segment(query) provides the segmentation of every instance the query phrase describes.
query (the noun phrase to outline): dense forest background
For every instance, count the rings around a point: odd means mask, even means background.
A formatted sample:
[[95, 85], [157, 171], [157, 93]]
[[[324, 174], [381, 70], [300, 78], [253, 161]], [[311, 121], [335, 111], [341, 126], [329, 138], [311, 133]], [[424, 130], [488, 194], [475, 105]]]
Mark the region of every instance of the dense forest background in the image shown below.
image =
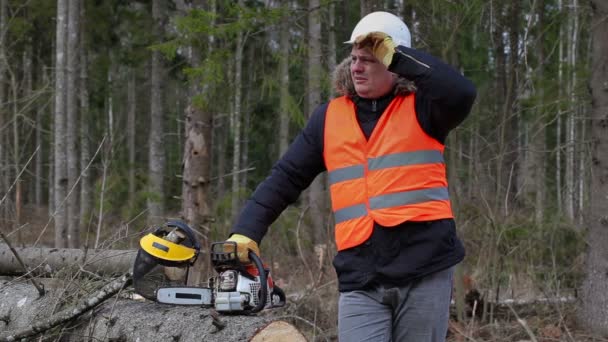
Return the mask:
[[[0, 0], [0, 228], [16, 245], [67, 248], [135, 248], [141, 232], [170, 218], [183, 218], [197, 230], [205, 243], [225, 239], [236, 214], [304, 124], [314, 108], [332, 98], [331, 72], [351, 51], [345, 42], [362, 14], [381, 9], [400, 15], [412, 30], [412, 47], [429, 52], [452, 65], [475, 83], [479, 94], [469, 118], [449, 136], [446, 151], [451, 195], [461, 237], [468, 253], [458, 272], [457, 291], [475, 285], [485, 299], [482, 321], [492, 321], [493, 304], [506, 299], [575, 298], [585, 280], [585, 254], [590, 248], [588, 233], [605, 204], [593, 207], [594, 190], [606, 191], [606, 182], [594, 183], [594, 168], [608, 152], [595, 149], [594, 128], [607, 126], [593, 119], [597, 106], [591, 80], [602, 60], [599, 41], [608, 42], [608, 32], [597, 29], [605, 26], [606, 5], [602, 1], [572, 0], [465, 1], [433, 0], [330, 0], [138, 1], [116, 0]], [[334, 253], [332, 223], [323, 175], [272, 226], [261, 248], [280, 284], [295, 295], [296, 311], [331, 332], [335, 317], [335, 277], [330, 263]], [[608, 303], [605, 290], [602, 298], [583, 301]]]

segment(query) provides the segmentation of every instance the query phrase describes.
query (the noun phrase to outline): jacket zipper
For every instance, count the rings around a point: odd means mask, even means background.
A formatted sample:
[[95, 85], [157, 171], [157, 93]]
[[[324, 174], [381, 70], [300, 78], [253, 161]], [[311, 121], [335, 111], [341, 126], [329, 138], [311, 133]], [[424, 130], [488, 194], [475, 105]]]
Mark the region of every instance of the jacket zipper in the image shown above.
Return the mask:
[[425, 67], [429, 69], [430, 69], [430, 67], [429, 65], [422, 62], [412, 56], [401, 51], [397, 49], [396, 51], [402, 55]]

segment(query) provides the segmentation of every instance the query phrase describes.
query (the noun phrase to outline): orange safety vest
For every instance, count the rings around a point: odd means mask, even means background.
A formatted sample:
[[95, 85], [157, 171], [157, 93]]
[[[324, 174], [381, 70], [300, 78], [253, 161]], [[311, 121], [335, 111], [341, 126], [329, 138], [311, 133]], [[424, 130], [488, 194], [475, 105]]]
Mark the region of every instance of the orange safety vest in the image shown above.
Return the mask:
[[407, 221], [427, 221], [453, 217], [448, 191], [446, 172], [443, 155], [444, 145], [424, 132], [418, 122], [415, 111], [414, 94], [399, 96], [394, 98], [380, 118], [368, 141], [365, 137], [357, 121], [354, 103], [346, 97], [339, 97], [330, 102], [326, 114], [324, 138], [324, 158], [328, 174], [333, 213], [335, 218], [335, 240], [339, 251], [360, 245], [371, 236], [374, 222], [386, 227], [392, 227]]

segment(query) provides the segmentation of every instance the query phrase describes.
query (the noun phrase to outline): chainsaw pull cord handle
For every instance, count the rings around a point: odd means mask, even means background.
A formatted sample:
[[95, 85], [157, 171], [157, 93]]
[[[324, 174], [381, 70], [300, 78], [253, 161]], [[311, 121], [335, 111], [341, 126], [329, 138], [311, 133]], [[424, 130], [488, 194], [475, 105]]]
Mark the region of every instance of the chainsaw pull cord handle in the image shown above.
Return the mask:
[[248, 255], [255, 265], [259, 272], [260, 280], [260, 296], [259, 301], [257, 306], [250, 310], [250, 313], [256, 313], [262, 310], [266, 305], [267, 300], [268, 296], [268, 291], [267, 276], [262, 261], [258, 255], [250, 249], [249, 250]]

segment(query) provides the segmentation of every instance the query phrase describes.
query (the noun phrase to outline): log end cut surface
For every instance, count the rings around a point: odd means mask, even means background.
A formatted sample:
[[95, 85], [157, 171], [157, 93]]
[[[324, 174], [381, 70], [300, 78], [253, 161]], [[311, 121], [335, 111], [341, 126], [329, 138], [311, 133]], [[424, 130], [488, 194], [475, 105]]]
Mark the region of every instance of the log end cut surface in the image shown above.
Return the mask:
[[258, 331], [255, 335], [251, 340], [251, 342], [281, 342], [285, 341], [296, 342], [307, 342], [307, 340], [299, 331], [299, 330], [289, 323], [282, 321], [276, 321], [269, 324], [265, 327]]

